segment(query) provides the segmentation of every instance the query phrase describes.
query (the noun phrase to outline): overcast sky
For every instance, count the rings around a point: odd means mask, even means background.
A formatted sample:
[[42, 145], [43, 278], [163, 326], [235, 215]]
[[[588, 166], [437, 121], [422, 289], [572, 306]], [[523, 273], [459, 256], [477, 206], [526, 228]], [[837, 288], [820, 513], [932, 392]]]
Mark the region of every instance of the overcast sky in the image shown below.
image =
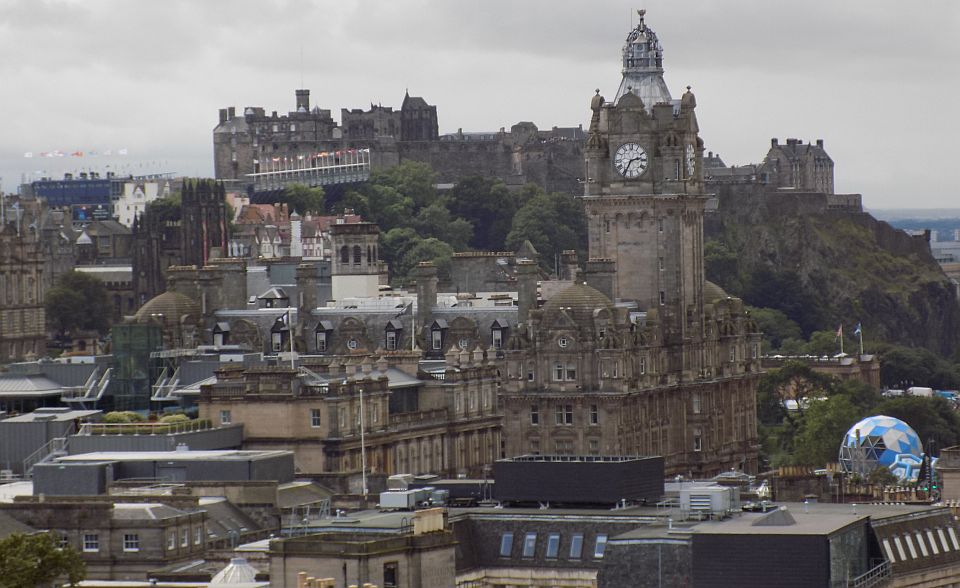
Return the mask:
[[[664, 48], [665, 79], [675, 98], [690, 84], [697, 97], [701, 137], [729, 166], [761, 161], [772, 137], [822, 138], [835, 163], [837, 192], [862, 192], [866, 207], [957, 207], [956, 142], [960, 129], [960, 1], [932, 0], [916, 3], [873, 0], [774, 2], [767, 0], [699, 1], [478, 0], [302, 1], [238, 0], [0, 0], [0, 105], [7, 117], [0, 138], [0, 169], [4, 189], [12, 190], [21, 178], [85, 168], [175, 172], [195, 176], [212, 176], [212, 133], [221, 107], [263, 106], [267, 111], [292, 111], [296, 87], [310, 88], [312, 104], [331, 109], [338, 120], [340, 108], [368, 108], [371, 102], [399, 108], [405, 89], [437, 106], [441, 132], [494, 130], [528, 119], [541, 127], [587, 125], [594, 88], [612, 98], [620, 82], [620, 53], [635, 7], [647, 8], [647, 24], [656, 31]], [[56, 159], [39, 156], [57, 149], [68, 155]]]

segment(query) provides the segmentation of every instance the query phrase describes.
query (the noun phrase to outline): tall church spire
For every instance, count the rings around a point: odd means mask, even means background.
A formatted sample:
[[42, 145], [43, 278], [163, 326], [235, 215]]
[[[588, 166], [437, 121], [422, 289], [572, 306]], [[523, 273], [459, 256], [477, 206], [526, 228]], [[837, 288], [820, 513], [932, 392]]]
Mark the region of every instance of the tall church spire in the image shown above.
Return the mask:
[[638, 10], [639, 23], [628, 35], [622, 51], [622, 81], [614, 99], [615, 104], [626, 92], [632, 92], [640, 97], [644, 105], [649, 111], [653, 105], [660, 103], [672, 103], [672, 98], [662, 76], [663, 72], [662, 59], [663, 51], [655, 32], [645, 24], [645, 10]]

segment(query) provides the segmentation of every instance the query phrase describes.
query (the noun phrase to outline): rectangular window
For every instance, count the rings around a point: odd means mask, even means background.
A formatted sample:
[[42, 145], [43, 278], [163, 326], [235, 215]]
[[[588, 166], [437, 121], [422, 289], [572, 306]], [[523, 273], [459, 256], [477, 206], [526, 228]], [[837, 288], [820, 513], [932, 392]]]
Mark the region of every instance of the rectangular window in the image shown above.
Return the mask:
[[702, 430], [698, 428], [694, 430], [693, 451], [698, 452], [702, 451]]
[[638, 370], [641, 375], [644, 375], [646, 372], [646, 358], [644, 357], [640, 357], [639, 360]]
[[231, 424], [231, 410], [220, 410], [220, 421], [222, 425]]
[[512, 549], [513, 536], [513, 532], [507, 532], [502, 535], [500, 547], [500, 557], [510, 557]]
[[663, 290], [659, 291], [659, 304], [661, 305], [665, 305], [665, 293]]
[[701, 397], [699, 392], [694, 392], [692, 395], [692, 408], [693, 414], [701, 414]]
[[564, 373], [564, 368], [563, 364], [559, 363], [555, 363], [554, 370], [554, 381], [562, 381]]
[[189, 547], [189, 529], [183, 529], [181, 532], [181, 547]]
[[168, 550], [174, 550], [176, 547], [176, 539], [177, 535], [175, 530], [169, 532], [168, 536], [167, 547]]
[[539, 425], [540, 420], [539, 417], [539, 404], [532, 404], [530, 410], [530, 421], [531, 425]]
[[317, 408], [312, 408], [314, 409], [310, 409], [310, 417], [311, 427], [315, 428], [319, 428], [321, 425], [321, 410]]
[[396, 350], [397, 347], [396, 342], [397, 344], [396, 332], [392, 331], [386, 331], [386, 349], [390, 351]]
[[534, 455], [540, 455], [540, 441], [537, 437], [530, 440], [530, 453]]
[[93, 533], [83, 534], [83, 552], [99, 552], [99, 538], [98, 534]]
[[594, 558], [603, 558], [607, 541], [607, 535], [603, 534], [598, 534], [596, 538], [595, 548], [594, 553]]
[[599, 439], [589, 439], [588, 441], [589, 453], [592, 455], [599, 455], [600, 442]]
[[524, 539], [522, 556], [526, 558], [534, 557], [535, 553], [536, 546], [537, 534], [533, 532], [529, 532], [531, 533], [526, 533]]
[[492, 329], [492, 345], [494, 349], [502, 349], [502, 329]]
[[67, 534], [63, 534], [59, 536], [59, 545], [58, 545], [60, 549], [65, 549], [70, 546], [69, 545], [69, 538]]
[[555, 442], [555, 446], [554, 453], [557, 455], [573, 455], [574, 451], [574, 444], [573, 440], [567, 439], [556, 439]]
[[579, 533], [575, 534], [571, 537], [569, 556], [570, 559], [580, 559], [582, 555], [583, 541], [584, 535]]
[[595, 404], [590, 406], [590, 414], [589, 423], [592, 425], [599, 425], [599, 406]]
[[431, 330], [432, 338], [432, 350], [442, 350], [442, 330]]
[[398, 562], [388, 562], [383, 565], [383, 588], [398, 588]]
[[271, 334], [272, 340], [272, 350], [278, 352], [282, 350], [282, 333], [278, 332], [275, 332]]
[[318, 352], [325, 352], [327, 349], [327, 333], [324, 331], [320, 331], [316, 333], [316, 348]]
[[577, 377], [577, 370], [575, 364], [566, 364], [566, 381], [576, 381]]
[[732, 345], [731, 346], [729, 350], [729, 361], [731, 362], [735, 362], [736, 360], [736, 347]]
[[752, 359], [757, 359], [759, 356], [759, 351], [760, 345], [757, 343], [753, 343], [751, 346], [751, 353]]
[[548, 535], [548, 542], [546, 552], [546, 558], [556, 558], [558, 557], [560, 542], [560, 534], [556, 533], [552, 533]]
[[658, 270], [663, 272], [664, 268], [664, 258], [659, 256], [658, 261]]
[[556, 425], [573, 425], [573, 405], [567, 404], [565, 405], [557, 405], [555, 414], [556, 418]]
[[140, 549], [139, 536], [135, 533], [131, 533], [129, 534], [124, 534], [123, 539], [123, 552], [138, 552]]
[[663, 232], [664, 230], [664, 223], [663, 219], [658, 219], [658, 232]]
[[195, 528], [195, 545], [201, 545], [203, 538], [203, 526], [199, 526]]

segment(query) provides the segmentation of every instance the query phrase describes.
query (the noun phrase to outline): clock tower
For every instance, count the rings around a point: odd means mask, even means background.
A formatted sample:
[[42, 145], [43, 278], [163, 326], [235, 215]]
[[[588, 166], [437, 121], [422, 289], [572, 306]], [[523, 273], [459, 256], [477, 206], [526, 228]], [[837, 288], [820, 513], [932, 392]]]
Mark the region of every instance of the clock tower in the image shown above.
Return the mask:
[[[607, 102], [598, 92], [590, 104], [593, 112], [585, 154], [586, 162], [585, 207], [588, 218], [590, 258], [612, 259], [616, 263], [615, 297], [633, 301], [651, 317], [655, 316], [663, 329], [664, 343], [676, 345], [703, 338], [703, 215], [705, 199], [702, 164], [703, 143], [698, 136], [695, 98], [688, 87], [680, 100], [672, 100], [663, 80], [662, 51], [655, 33], [644, 23], [644, 12], [639, 10], [640, 22], [629, 34], [623, 49], [623, 81], [614, 102]], [[674, 367], [694, 368], [698, 361], [690, 357]]]

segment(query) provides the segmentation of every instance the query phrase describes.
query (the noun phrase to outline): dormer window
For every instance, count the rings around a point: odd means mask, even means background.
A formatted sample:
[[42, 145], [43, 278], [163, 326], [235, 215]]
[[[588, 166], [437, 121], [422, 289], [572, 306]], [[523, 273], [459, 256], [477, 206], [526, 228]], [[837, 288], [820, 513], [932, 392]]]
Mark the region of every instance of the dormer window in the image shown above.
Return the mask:
[[389, 351], [394, 351], [398, 349], [402, 333], [402, 323], [397, 319], [393, 319], [388, 322], [385, 331], [385, 349]]
[[286, 314], [277, 319], [271, 329], [271, 347], [272, 351], [277, 352], [283, 351], [289, 338], [289, 328], [286, 322]]
[[445, 333], [448, 327], [446, 321], [442, 319], [436, 319], [431, 326], [431, 350], [438, 351], [443, 349]]
[[319, 353], [324, 353], [328, 351], [330, 340], [330, 334], [333, 330], [333, 326], [331, 322], [321, 320], [317, 325], [315, 329], [315, 337], [316, 351]]
[[495, 349], [502, 349], [508, 327], [508, 322], [497, 318], [494, 322], [491, 328], [491, 346]]
[[213, 345], [219, 347], [227, 344], [229, 336], [230, 328], [229, 323], [225, 322], [217, 322], [213, 329]]

